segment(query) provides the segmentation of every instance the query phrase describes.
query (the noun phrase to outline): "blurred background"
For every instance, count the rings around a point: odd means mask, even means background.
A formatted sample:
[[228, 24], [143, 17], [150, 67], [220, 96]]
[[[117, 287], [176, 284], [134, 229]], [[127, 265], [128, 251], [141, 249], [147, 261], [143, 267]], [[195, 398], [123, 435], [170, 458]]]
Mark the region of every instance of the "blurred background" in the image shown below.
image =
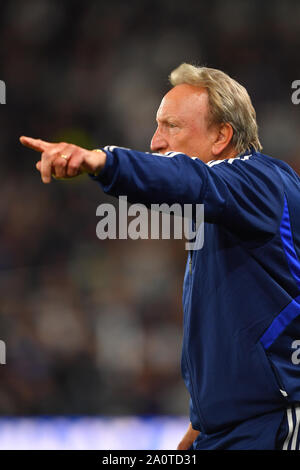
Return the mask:
[[[168, 74], [183, 61], [223, 69], [246, 87], [255, 105], [264, 152], [288, 162], [297, 172], [300, 168], [300, 106], [292, 104], [292, 82], [300, 78], [300, 1], [219, 0], [197, 1], [161, 0], [107, 1], [9, 0], [0, 3], [0, 79], [6, 82], [6, 104], [0, 107], [1, 177], [0, 196], [0, 339], [6, 342], [6, 365], [0, 365], [0, 442], [9, 449], [9, 441], [2, 438], [4, 432], [16, 436], [10, 427], [18, 421], [23, 437], [29, 433], [24, 427], [24, 418], [66, 416], [126, 420], [137, 417], [153, 431], [151, 417], [167, 417], [172, 420], [168, 444], [155, 441], [140, 444], [144, 449], [151, 445], [176, 448], [178, 436], [188, 422], [188, 396], [180, 374], [182, 327], [181, 294], [186, 255], [184, 241], [98, 240], [96, 236], [96, 207], [103, 202], [115, 202], [87, 177], [81, 177], [71, 182], [56, 182], [43, 186], [35, 169], [37, 154], [20, 146], [18, 139], [22, 134], [54, 141], [69, 141], [92, 149], [110, 144], [148, 151], [151, 138], [155, 130], [155, 115], [163, 94], [169, 89]], [[126, 428], [114, 428], [114, 438], [122, 439]], [[99, 432], [99, 449], [112, 444], [102, 440]], [[156, 437], [162, 428], [160, 419], [155, 425]]]

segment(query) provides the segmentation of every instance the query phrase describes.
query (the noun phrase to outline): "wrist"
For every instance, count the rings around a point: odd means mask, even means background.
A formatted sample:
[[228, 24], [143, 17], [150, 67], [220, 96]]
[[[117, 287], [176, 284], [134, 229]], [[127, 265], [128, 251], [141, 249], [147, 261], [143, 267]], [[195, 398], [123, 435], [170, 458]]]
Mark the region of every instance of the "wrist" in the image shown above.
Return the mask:
[[95, 152], [99, 152], [97, 153], [101, 154], [101, 160], [95, 169], [92, 174], [93, 176], [97, 177], [104, 167], [106, 160], [106, 154], [103, 150], [99, 149], [94, 149], [91, 151]]

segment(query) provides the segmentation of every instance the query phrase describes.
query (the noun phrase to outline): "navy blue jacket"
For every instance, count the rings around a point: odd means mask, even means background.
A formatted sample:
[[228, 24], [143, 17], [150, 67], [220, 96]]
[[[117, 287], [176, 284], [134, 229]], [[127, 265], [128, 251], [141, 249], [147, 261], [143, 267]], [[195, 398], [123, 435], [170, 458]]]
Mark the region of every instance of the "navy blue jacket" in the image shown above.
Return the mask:
[[106, 193], [116, 196], [127, 195], [129, 201], [143, 203], [148, 206], [153, 203], [204, 204], [205, 219], [203, 248], [189, 253], [184, 277], [183, 294], [184, 329], [182, 355], [182, 374], [191, 397], [190, 414], [193, 427], [206, 433], [212, 433], [257, 415], [287, 407], [289, 403], [300, 401], [300, 355], [297, 351], [300, 347], [300, 190], [299, 177], [286, 163], [251, 150], [236, 158], [206, 163], [179, 153], [172, 153], [165, 155], [149, 154], [116, 147], [106, 147], [107, 160], [104, 168], [96, 179]]

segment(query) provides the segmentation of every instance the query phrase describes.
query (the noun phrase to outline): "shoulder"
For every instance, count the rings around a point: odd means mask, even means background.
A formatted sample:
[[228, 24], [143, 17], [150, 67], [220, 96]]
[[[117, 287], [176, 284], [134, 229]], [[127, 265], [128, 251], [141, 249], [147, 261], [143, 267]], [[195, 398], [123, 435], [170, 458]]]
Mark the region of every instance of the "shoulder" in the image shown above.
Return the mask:
[[243, 154], [236, 157], [228, 159], [211, 161], [207, 163], [208, 168], [217, 173], [220, 177], [229, 178], [237, 177], [238, 179], [243, 178], [270, 180], [274, 182], [280, 180], [280, 172], [285, 171], [293, 174], [295, 173], [289, 165], [280, 160], [258, 152], [252, 151], [253, 152], [248, 151]]
[[209, 162], [207, 165], [210, 172], [215, 174], [211, 177], [220, 179], [227, 186], [231, 193], [242, 194], [252, 199], [256, 198], [260, 198], [272, 200], [276, 199], [280, 200], [283, 193], [284, 186], [281, 174], [281, 165], [285, 168], [285, 163], [264, 154], [253, 151], [238, 156], [234, 158], [221, 161]]
[[207, 163], [207, 167], [208, 166], [211, 168], [216, 166], [217, 165], [221, 165], [221, 163], [223, 167], [228, 165], [232, 165], [233, 163], [242, 162], [248, 161], [251, 157], [252, 160], [255, 154], [256, 155], [257, 154], [252, 152], [248, 151], [250, 152], [246, 152], [241, 155], [237, 156], [233, 158], [218, 160], [212, 160]]

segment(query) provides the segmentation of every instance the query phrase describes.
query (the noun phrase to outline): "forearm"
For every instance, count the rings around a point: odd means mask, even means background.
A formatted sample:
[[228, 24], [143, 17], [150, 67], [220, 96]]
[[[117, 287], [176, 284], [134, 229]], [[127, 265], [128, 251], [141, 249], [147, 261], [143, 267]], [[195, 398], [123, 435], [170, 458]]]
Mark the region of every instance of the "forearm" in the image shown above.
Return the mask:
[[166, 203], [170, 204], [177, 203], [196, 203], [201, 201], [201, 194], [205, 185], [206, 173], [205, 163], [194, 160], [183, 154], [177, 154], [172, 157], [154, 154], [149, 154], [116, 147], [106, 147], [105, 151], [107, 155], [106, 163], [103, 169], [98, 176], [92, 178], [99, 182], [104, 192], [117, 197], [125, 194], [130, 202], [138, 202], [148, 205]]

